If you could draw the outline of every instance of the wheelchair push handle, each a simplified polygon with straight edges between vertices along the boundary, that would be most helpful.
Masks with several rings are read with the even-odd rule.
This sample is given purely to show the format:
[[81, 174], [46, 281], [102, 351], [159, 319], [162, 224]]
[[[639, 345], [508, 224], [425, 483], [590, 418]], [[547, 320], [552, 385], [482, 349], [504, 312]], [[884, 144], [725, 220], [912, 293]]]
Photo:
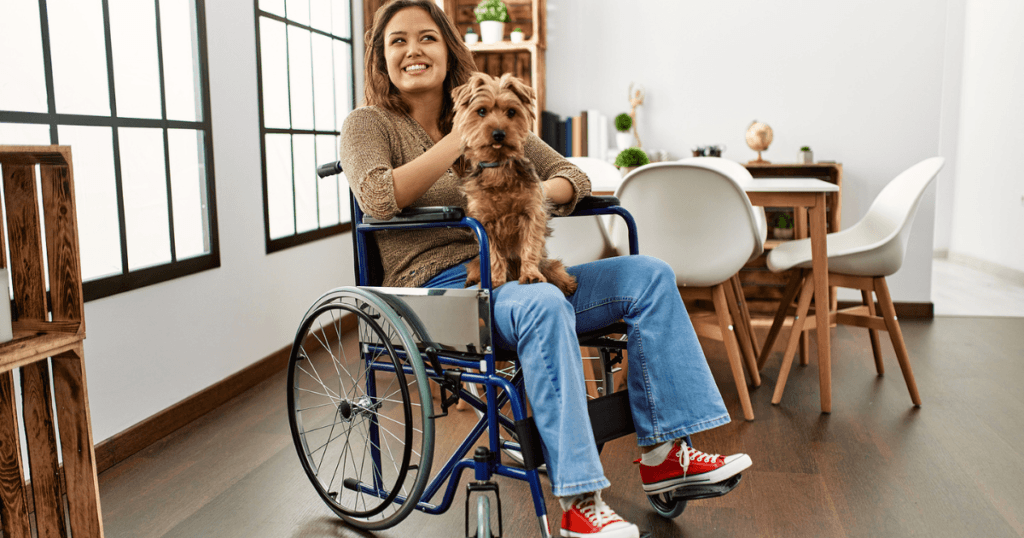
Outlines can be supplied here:
[[343, 172], [342, 171], [342, 167], [340, 161], [337, 161], [326, 164], [320, 165], [317, 169], [317, 173], [318, 177], [323, 178]]

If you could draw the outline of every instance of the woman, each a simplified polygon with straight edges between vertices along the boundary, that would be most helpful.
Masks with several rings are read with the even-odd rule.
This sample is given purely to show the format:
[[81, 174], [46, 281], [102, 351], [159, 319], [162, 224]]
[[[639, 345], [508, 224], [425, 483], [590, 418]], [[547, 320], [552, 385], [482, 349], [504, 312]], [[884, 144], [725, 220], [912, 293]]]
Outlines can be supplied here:
[[[629, 392], [642, 457], [640, 472], [646, 493], [667, 491], [691, 482], [714, 483], [728, 479], [751, 465], [748, 455], [706, 455], [679, 442], [680, 437], [727, 423], [729, 418], [678, 293], [673, 272], [664, 262], [641, 255], [602, 260], [569, 268], [580, 288], [568, 299], [553, 285], [508, 283], [493, 291], [494, 325], [498, 346], [519, 351], [527, 391], [544, 444], [552, 490], [563, 504], [562, 536], [638, 537], [637, 527], [622, 520], [601, 501], [600, 490], [608, 487], [588, 422], [582, 361], [575, 333], [593, 330], [622, 319], [628, 324]], [[365, 47], [365, 106], [349, 114], [342, 131], [341, 162], [363, 212], [384, 220], [411, 206], [464, 205], [453, 166], [461, 154], [459, 133], [453, 131], [451, 90], [465, 82], [476, 66], [450, 20], [431, 0], [396, 0], [378, 10]], [[462, 288], [467, 277], [464, 264], [479, 253], [473, 234], [465, 229], [417, 231], [390, 231], [377, 234], [387, 286]], [[590, 193], [589, 179], [532, 133], [524, 151], [535, 166], [557, 214], [570, 214], [577, 201]]]

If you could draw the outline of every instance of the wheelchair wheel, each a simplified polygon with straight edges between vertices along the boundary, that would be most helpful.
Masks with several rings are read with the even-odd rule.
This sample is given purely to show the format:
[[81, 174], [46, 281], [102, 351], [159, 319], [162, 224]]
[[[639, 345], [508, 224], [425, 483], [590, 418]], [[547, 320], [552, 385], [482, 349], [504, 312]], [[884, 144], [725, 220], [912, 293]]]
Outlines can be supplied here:
[[648, 500], [657, 513], [663, 517], [670, 519], [675, 518], [682, 514], [685, 509], [687, 504], [686, 500], [677, 499], [672, 497], [672, 491], [662, 493], [648, 496]]
[[476, 538], [490, 538], [492, 537], [490, 525], [490, 506], [489, 499], [485, 496], [480, 496], [477, 501], [477, 529]]
[[[325, 295], [308, 311], [299, 328], [290, 355], [288, 377], [288, 408], [292, 435], [303, 468], [322, 499], [340, 517], [357, 528], [376, 530], [391, 527], [406, 517], [416, 505], [429, 478], [434, 442], [433, 410], [427, 376], [419, 353], [406, 325], [385, 302], [371, 292], [357, 288], [340, 288]], [[354, 317], [358, 335], [342, 328]]]

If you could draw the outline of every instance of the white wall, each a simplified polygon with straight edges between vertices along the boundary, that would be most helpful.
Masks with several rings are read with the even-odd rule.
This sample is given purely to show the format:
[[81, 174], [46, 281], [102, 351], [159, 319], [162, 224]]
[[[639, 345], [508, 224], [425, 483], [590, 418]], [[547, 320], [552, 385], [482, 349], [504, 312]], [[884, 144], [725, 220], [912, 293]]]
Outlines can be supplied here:
[[268, 255], [264, 243], [253, 2], [249, 0], [219, 0], [206, 2], [213, 141], [221, 268], [85, 304], [87, 335], [85, 349], [94, 439], [97, 443], [225, 378], [290, 343], [304, 311], [324, 290], [353, 283], [350, 236], [346, 234]]
[[959, 150], [951, 235], [949, 250], [951, 257], [965, 256], [992, 269], [1002, 268], [1024, 274], [1024, 176], [1017, 157], [1024, 146], [1024, 107], [1021, 100], [1024, 92], [1024, 35], [1019, 31], [1024, 22], [1024, 4], [1018, 0], [972, 0], [967, 3], [964, 38], [962, 99], [959, 134]]
[[[726, 144], [724, 157], [744, 162], [757, 156], [744, 144], [744, 132], [753, 120], [765, 122], [774, 129], [774, 142], [763, 157], [774, 162], [794, 162], [799, 146], [811, 145], [816, 158], [839, 161], [844, 165], [843, 224], [847, 226], [859, 219], [880, 189], [903, 169], [940, 152], [940, 120], [945, 103], [943, 96], [947, 8], [946, 1], [920, 0], [838, 2], [733, 0], [726, 2], [681, 2], [674, 0], [641, 0], [627, 5], [617, 0], [548, 0], [547, 108], [563, 116], [578, 114], [583, 109], [597, 108], [609, 117], [628, 110], [627, 92], [630, 82], [642, 83], [648, 93], [637, 119], [645, 148], [668, 150], [674, 158], [685, 157], [697, 145]], [[934, 185], [922, 201], [914, 227], [908, 257], [901, 271], [889, 280], [895, 301], [930, 302], [931, 259], [933, 246]]]

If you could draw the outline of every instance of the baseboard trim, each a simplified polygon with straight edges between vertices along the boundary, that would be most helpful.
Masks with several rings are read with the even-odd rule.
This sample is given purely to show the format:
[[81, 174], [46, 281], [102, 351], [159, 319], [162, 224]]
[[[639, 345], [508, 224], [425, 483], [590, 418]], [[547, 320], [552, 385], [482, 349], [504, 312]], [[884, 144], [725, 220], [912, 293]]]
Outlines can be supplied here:
[[[894, 302], [894, 307], [898, 318], [905, 319], [934, 319], [934, 304], [931, 302]], [[838, 306], [840, 309], [858, 306], [864, 304], [859, 301], [838, 301]], [[880, 312], [880, 308], [876, 301], [876, 312]]]
[[949, 252], [947, 258], [950, 262], [969, 267], [1012, 282], [1016, 285], [1024, 285], [1024, 271], [1021, 271], [969, 255], [957, 252]]
[[[234, 374], [132, 426], [97, 444], [95, 450], [98, 472], [103, 472], [232, 399], [287, 367], [291, 348], [290, 344]], [[342, 333], [355, 329], [356, 324], [354, 316], [349, 315], [341, 320]]]

